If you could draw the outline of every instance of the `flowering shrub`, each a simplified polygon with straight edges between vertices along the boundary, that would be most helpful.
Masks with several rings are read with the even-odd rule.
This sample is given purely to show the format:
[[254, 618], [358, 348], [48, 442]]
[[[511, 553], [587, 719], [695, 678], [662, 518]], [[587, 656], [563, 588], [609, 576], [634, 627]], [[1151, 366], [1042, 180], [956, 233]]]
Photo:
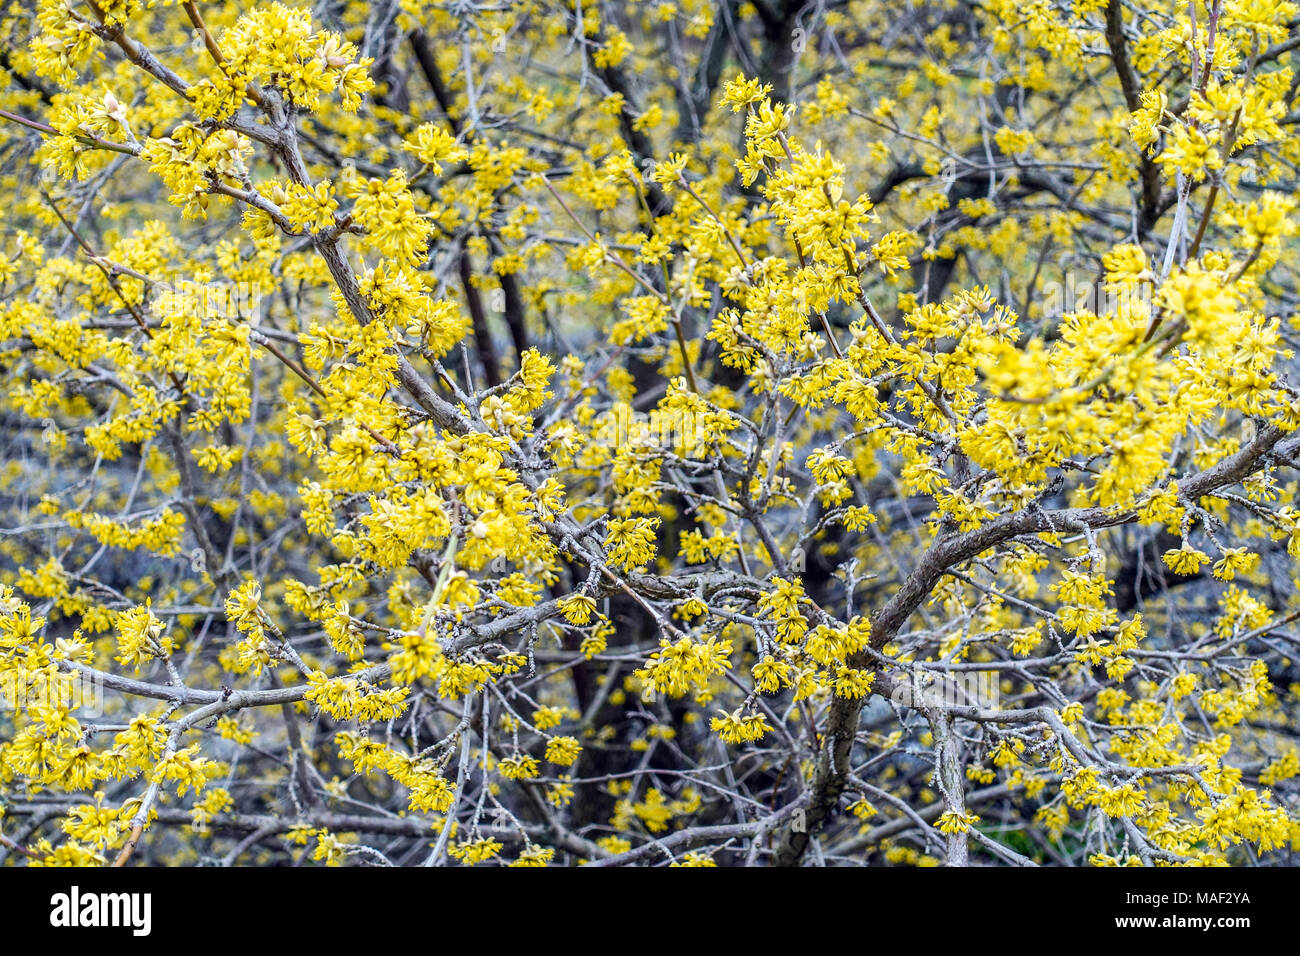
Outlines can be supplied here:
[[1295, 3], [1264, 0], [929, 3], [659, 0], [317, 4], [36, 0], [0, 18], [0, 367], [5, 465], [0, 492], [0, 672], [9, 706], [0, 717], [0, 854], [11, 863], [444, 864], [1273, 863], [1300, 840], [1296, 644], [1300, 393], [1295, 384]]

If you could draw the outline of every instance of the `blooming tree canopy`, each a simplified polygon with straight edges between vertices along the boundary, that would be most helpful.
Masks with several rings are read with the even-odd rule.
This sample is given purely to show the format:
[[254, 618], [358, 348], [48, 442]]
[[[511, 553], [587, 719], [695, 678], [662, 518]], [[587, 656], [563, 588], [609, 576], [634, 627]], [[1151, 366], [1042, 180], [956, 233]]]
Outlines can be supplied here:
[[35, 0], [0, 13], [0, 680], [0, 860], [24, 865], [160, 863], [426, 865], [1273, 864], [1300, 842], [1300, 597], [1300, 391], [1296, 368], [1299, 6], [1286, 0], [916, 0], [720, 0], [316, 3]]

